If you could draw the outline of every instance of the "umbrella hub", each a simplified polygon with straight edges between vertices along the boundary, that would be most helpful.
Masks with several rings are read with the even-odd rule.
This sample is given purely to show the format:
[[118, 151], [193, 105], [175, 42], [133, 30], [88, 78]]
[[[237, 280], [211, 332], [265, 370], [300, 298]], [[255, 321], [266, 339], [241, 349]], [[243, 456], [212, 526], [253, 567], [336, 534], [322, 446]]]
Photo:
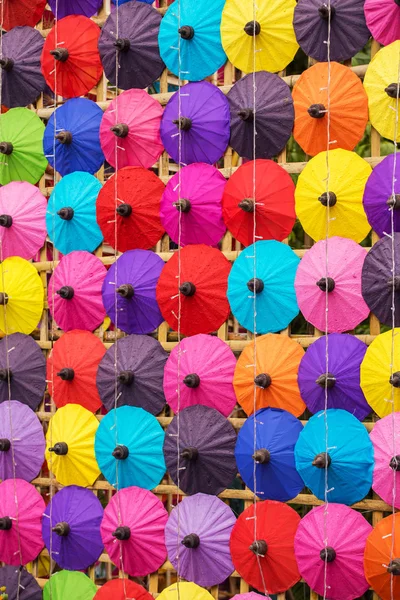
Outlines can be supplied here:
[[134, 289], [132, 285], [130, 284], [122, 284], [122, 285], [118, 287], [116, 291], [122, 298], [131, 299], [134, 295]]
[[400, 471], [400, 455], [397, 455], [392, 457], [389, 464], [390, 468], [394, 471]]
[[200, 539], [198, 535], [194, 533], [189, 533], [191, 534], [186, 535], [181, 542], [181, 544], [185, 546], [187, 548], [193, 549], [197, 548], [200, 544]]
[[69, 57], [69, 52], [67, 48], [57, 48], [52, 50], [51, 49], [50, 53], [55, 59], [61, 62], [66, 62]]
[[334, 549], [332, 547], [328, 546], [327, 547], [322, 549], [320, 552], [320, 557], [322, 561], [329, 563], [334, 561], [336, 557], [336, 553]]
[[12, 226], [13, 220], [11, 215], [2, 214], [1, 216], [0, 214], [0, 226], [7, 228], [9, 228]]
[[393, 83], [388, 86], [384, 90], [389, 97], [395, 99], [399, 96], [398, 95], [400, 96], [400, 87], [397, 83]]
[[57, 211], [57, 215], [59, 215], [61, 219], [68, 221], [72, 220], [72, 219], [74, 215], [74, 209], [71, 207], [64, 207]]
[[115, 135], [120, 138], [126, 138], [129, 132], [129, 128], [127, 124], [123, 123], [119, 123], [109, 129], [115, 134], [113, 135]]
[[0, 439], [0, 451], [5, 452], [9, 451], [11, 447], [11, 443], [9, 439], [3, 438], [4, 439]]
[[12, 379], [12, 371], [9, 369], [5, 368], [1, 368], [0, 371], [0, 381], [7, 381], [8, 379]]
[[118, 376], [118, 380], [121, 384], [126, 385], [128, 386], [132, 384], [134, 380], [134, 372], [131, 370], [124, 370], [126, 371], [121, 371]]
[[131, 216], [132, 212], [132, 207], [131, 205], [126, 203], [122, 203], [116, 208], [116, 212], [119, 216], [123, 217], [127, 217]]
[[253, 278], [255, 279], [251, 279], [247, 282], [247, 286], [251, 293], [257, 293], [255, 294], [261, 293], [264, 289], [264, 283], [261, 279], [257, 278]]
[[131, 531], [129, 527], [127, 526], [119, 526], [112, 534], [114, 537], [120, 541], [124, 541], [128, 540], [131, 536]]
[[130, 40], [127, 38], [119, 38], [114, 42], [114, 46], [121, 52], [126, 52], [130, 50], [131, 44]]
[[55, 135], [55, 139], [57, 139], [61, 144], [65, 144], [68, 145], [72, 143], [73, 139], [72, 133], [69, 131], [64, 130]]
[[58, 290], [56, 292], [60, 297], [66, 300], [71, 300], [74, 296], [74, 291], [73, 287], [67, 285], [62, 287]]
[[54, 452], [56, 455], [61, 456], [67, 455], [68, 451], [68, 444], [65, 442], [58, 442], [53, 446], [55, 447], [50, 447], [49, 450], [50, 452]]
[[400, 275], [397, 275], [393, 278], [388, 280], [387, 284], [389, 288], [392, 288], [394, 284], [395, 291], [398, 292], [400, 291]]
[[331, 458], [328, 453], [324, 452], [323, 452], [316, 455], [312, 463], [312, 466], [314, 466], [318, 468], [323, 469], [330, 466], [331, 462]]
[[258, 540], [254, 542], [249, 546], [249, 550], [253, 552], [256, 555], [264, 558], [268, 551], [268, 546], [265, 540]]
[[319, 376], [315, 382], [323, 388], [325, 388], [325, 387], [329, 389], [333, 388], [337, 381], [334, 375], [328, 372], [329, 373], [324, 373]]
[[181, 458], [191, 461], [196, 461], [199, 455], [198, 449], [194, 447], [186, 447], [181, 453]]
[[52, 529], [52, 531], [61, 537], [66, 537], [70, 532], [70, 527], [68, 523], [63, 521], [56, 524]]
[[400, 371], [397, 371], [392, 374], [389, 381], [392, 386], [396, 388], [400, 388]]
[[398, 4], [396, 5], [400, 6], [400, 0], [394, 0], [395, 4]]
[[336, 12], [336, 10], [334, 6], [330, 6], [330, 7], [325, 3], [324, 3], [319, 7], [318, 12], [321, 18], [321, 19], [328, 20], [329, 18], [329, 12], [331, 20], [334, 16]]
[[395, 194], [395, 195], [390, 197], [387, 201], [386, 203], [389, 207], [394, 209], [395, 210], [400, 210], [400, 194]]
[[185, 296], [189, 297], [194, 295], [196, 291], [196, 286], [191, 282], [185, 282], [179, 287], [179, 291]]
[[178, 125], [179, 130], [188, 131], [191, 129], [192, 125], [192, 121], [190, 118], [182, 116], [183, 117], [173, 120], [173, 124]]
[[267, 464], [270, 462], [271, 456], [270, 452], [267, 449], [263, 448], [261, 449], [256, 450], [256, 451], [252, 456], [253, 460], [258, 463], [261, 464]]
[[254, 20], [250, 21], [245, 25], [244, 30], [246, 34], [250, 36], [259, 35], [261, 31], [261, 27], [260, 23]]
[[120, 444], [118, 444], [112, 453], [112, 456], [118, 460], [124, 460], [128, 458], [129, 454], [129, 450], [127, 446]]
[[65, 367], [67, 368], [62, 368], [57, 374], [57, 376], [61, 378], [64, 381], [71, 381], [74, 379], [75, 373], [73, 369], [69, 368]]
[[7, 72], [11, 71], [14, 65], [14, 60], [10, 58], [2, 57], [4, 58], [0, 59], [0, 66], [3, 70]]
[[261, 373], [255, 377], [254, 382], [256, 386], [264, 389], [268, 388], [271, 384], [272, 380], [270, 375], [266, 373]]
[[9, 516], [5, 516], [5, 517], [0, 518], [0, 530], [5, 531], [10, 530], [12, 527], [12, 520]]
[[396, 576], [400, 575], [400, 558], [393, 558], [395, 559], [391, 560], [387, 569], [387, 572], [391, 574]]
[[244, 212], [253, 213], [255, 209], [255, 203], [254, 199], [248, 198], [246, 198], [239, 202], [238, 207], [242, 209]]
[[195, 33], [193, 27], [188, 25], [184, 25], [186, 26], [183, 26], [178, 29], [178, 33], [180, 34], [181, 38], [185, 40], [189, 40], [193, 39]]
[[308, 109], [308, 114], [313, 118], [319, 119], [324, 118], [324, 117], [326, 113], [326, 109], [324, 105], [322, 104], [312, 104]]
[[13, 151], [13, 144], [10, 142], [0, 142], [0, 153], [7, 155], [10, 155]]
[[320, 289], [324, 292], [328, 291], [328, 293], [332, 292], [335, 288], [335, 281], [330, 277], [325, 278], [325, 277], [317, 281], [316, 284]]
[[173, 205], [179, 212], [183, 213], [187, 213], [189, 212], [191, 208], [191, 204], [190, 200], [183, 198], [182, 198], [175, 202], [174, 201]]
[[8, 294], [4, 292], [0, 292], [0, 305], [5, 305], [7, 304], [9, 299]]
[[189, 388], [197, 388], [200, 384], [200, 379], [199, 375], [195, 373], [191, 373], [191, 374], [186, 375], [184, 379], [183, 380], [184, 385], [185, 385]]
[[330, 191], [323, 193], [318, 199], [322, 205], [326, 207], [329, 206], [331, 209], [337, 202], [337, 197], [335, 193]]
[[244, 108], [240, 110], [239, 110], [237, 114], [243, 121], [247, 121], [255, 119], [254, 118], [254, 110], [251, 108]]

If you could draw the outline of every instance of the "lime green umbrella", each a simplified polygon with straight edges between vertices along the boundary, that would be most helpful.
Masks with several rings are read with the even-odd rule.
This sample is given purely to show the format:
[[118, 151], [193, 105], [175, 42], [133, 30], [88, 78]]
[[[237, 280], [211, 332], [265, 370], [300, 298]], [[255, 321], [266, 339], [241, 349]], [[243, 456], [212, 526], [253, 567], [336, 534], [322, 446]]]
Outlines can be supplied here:
[[45, 585], [43, 591], [43, 600], [92, 600], [97, 591], [97, 587], [92, 580], [83, 573], [75, 571], [63, 570], [54, 574]]
[[4, 185], [12, 181], [27, 181], [32, 184], [37, 183], [45, 171], [47, 164], [42, 145], [44, 130], [44, 125], [38, 116], [32, 111], [26, 108], [13, 108], [0, 116], [0, 184]]

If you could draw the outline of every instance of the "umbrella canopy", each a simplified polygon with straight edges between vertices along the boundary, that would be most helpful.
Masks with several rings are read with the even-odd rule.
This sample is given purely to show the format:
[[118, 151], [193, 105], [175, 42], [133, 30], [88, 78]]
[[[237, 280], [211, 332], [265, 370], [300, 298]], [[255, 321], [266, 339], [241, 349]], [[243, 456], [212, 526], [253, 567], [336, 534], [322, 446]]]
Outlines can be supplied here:
[[0, 144], [0, 185], [5, 185], [11, 181], [26, 181], [32, 184], [36, 184], [44, 173], [47, 165], [47, 161], [43, 153], [42, 143], [44, 128], [44, 124], [34, 112], [26, 108], [13, 108], [0, 116], [1, 139]]
[[98, 366], [105, 354], [106, 350], [101, 340], [91, 332], [79, 330], [73, 330], [66, 333], [55, 342], [47, 361], [47, 379], [49, 392], [55, 404], [59, 408], [68, 404], [79, 404], [88, 410], [94, 413], [101, 407], [101, 400], [95, 384]]
[[[322, 331], [326, 329], [326, 290], [328, 290], [328, 333], [338, 333], [351, 330], [368, 317], [369, 309], [362, 297], [361, 290], [361, 275], [366, 253], [363, 248], [351, 240], [338, 237], [332, 237], [327, 242], [323, 239], [306, 251], [297, 271], [295, 283], [296, 294], [300, 309], [307, 321]], [[325, 261], [328, 252], [328, 269]]]
[[180, 324], [180, 332], [185, 335], [194, 335], [200, 333], [210, 333], [217, 330], [224, 323], [228, 317], [230, 310], [226, 295], [230, 263], [218, 249], [209, 247], [203, 244], [187, 246], [179, 252], [174, 254], [164, 267], [157, 284], [156, 296], [162, 315], [172, 329], [177, 331]]
[[296, 562], [294, 551], [294, 537], [301, 518], [289, 505], [267, 500], [250, 506], [241, 513], [233, 529], [230, 542], [231, 555], [235, 568], [246, 582], [253, 587], [266, 593], [279, 593], [287, 590], [300, 580], [300, 575]]
[[0, 309], [0, 330], [8, 335], [17, 332], [26, 334], [30, 334], [37, 326], [42, 316], [44, 301], [44, 293], [42, 281], [35, 267], [30, 263], [24, 259], [17, 256], [13, 256], [5, 259], [0, 265], [0, 304], [3, 308]]
[[222, 583], [231, 575], [234, 570], [230, 554], [229, 543], [231, 532], [236, 520], [235, 516], [230, 507], [216, 497], [200, 493], [193, 496], [184, 498], [178, 507], [173, 508], [165, 528], [166, 544], [169, 559], [180, 577], [204, 587], [209, 587]]
[[375, 463], [374, 467], [372, 489], [388, 504], [400, 508], [400, 442], [398, 434], [400, 423], [400, 415], [397, 411], [376, 422], [370, 436], [374, 449], [374, 457]]
[[[360, 242], [368, 235], [370, 228], [362, 203], [365, 186], [372, 170], [369, 164], [355, 153], [346, 150], [336, 149], [329, 152], [327, 157], [326, 152], [321, 152], [309, 161], [299, 177], [295, 192], [296, 204], [296, 213], [306, 233], [316, 241], [325, 240], [328, 231], [329, 237], [339, 236]], [[327, 180], [329, 176], [329, 190], [327, 193]], [[329, 223], [327, 210], [329, 206]]]
[[[256, 338], [246, 346], [240, 355], [236, 365], [233, 383], [237, 400], [248, 416], [254, 412], [254, 400], [256, 404], [256, 410], [268, 407], [280, 408], [288, 411], [296, 417], [300, 416], [306, 408], [300, 394], [297, 378], [300, 362], [304, 355], [304, 351], [298, 343], [287, 336], [276, 334], [267, 334]], [[253, 396], [256, 387], [256, 397]], [[253, 366], [256, 359], [256, 367]]]
[[103, 112], [94, 101], [83, 98], [73, 98], [64, 103], [53, 112], [48, 122], [44, 133], [43, 142], [44, 152], [50, 163], [63, 177], [77, 170], [94, 174], [101, 168], [105, 157], [100, 146], [99, 130]]
[[92, 600], [97, 591], [97, 587], [93, 581], [86, 575], [84, 573], [64, 570], [62, 570], [53, 574], [44, 586], [43, 593], [43, 600], [67, 600], [70, 598], [74, 598], [74, 600]]
[[[328, 409], [325, 418], [323, 410], [310, 418], [300, 435], [295, 448], [296, 467], [306, 486], [321, 500], [325, 500], [325, 471], [327, 470], [328, 499], [330, 503], [335, 502], [350, 505], [364, 498], [371, 487], [374, 461], [372, 444], [367, 431], [362, 423], [346, 411], [339, 409]], [[328, 452], [326, 446], [326, 428], [328, 432]]]
[[0, 188], [0, 243], [2, 259], [12, 256], [20, 256], [25, 259], [30, 260], [37, 254], [44, 244], [46, 237], [46, 227], [45, 218], [47, 206], [46, 199], [37, 187], [27, 182], [13, 181]]
[[369, 584], [382, 600], [390, 600], [397, 597], [400, 592], [400, 582], [397, 576], [399, 571], [400, 559], [400, 513], [388, 516], [377, 523], [369, 535], [367, 539], [364, 556], [364, 566], [365, 576]]
[[[231, 125], [231, 131], [230, 146], [242, 157], [263, 159], [267, 159], [277, 155], [284, 149], [290, 137], [293, 128], [294, 116], [293, 102], [289, 86], [278, 75], [261, 71], [254, 74], [248, 74], [235, 83], [226, 96], [230, 105]], [[253, 140], [254, 129], [258, 132], [255, 141], [255, 155], [254, 157]]]
[[164, 529], [168, 518], [168, 514], [162, 503], [152, 492], [136, 487], [130, 487], [119, 491], [113, 496], [105, 509], [101, 529], [101, 534], [103, 542], [112, 562], [119, 568], [123, 568], [125, 572], [134, 577], [142, 577], [154, 572], [162, 565], [166, 558], [167, 553], [165, 545]]
[[[274, 239], [282, 242], [291, 232], [296, 219], [294, 204], [294, 196], [295, 186], [289, 174], [279, 165], [271, 160], [258, 159], [254, 162], [248, 162], [241, 165], [230, 177], [225, 188], [222, 200], [223, 208], [223, 218], [228, 229], [237, 240], [247, 247], [254, 242], [254, 232], [257, 239]], [[255, 182], [254, 179], [254, 167], [255, 169]]]
[[238, 594], [233, 597], [232, 600], [257, 600], [261, 598], [265, 600], [270, 600], [270, 596], [261, 595], [254, 592], [251, 592], [243, 594]]
[[[237, 472], [234, 450], [236, 439], [236, 433], [229, 421], [215, 409], [200, 405], [195, 405], [182, 410], [179, 415], [179, 438], [178, 434], [178, 416], [174, 417], [166, 432], [164, 447], [164, 453], [167, 469], [171, 477], [184, 493], [192, 495], [200, 492], [213, 495], [217, 495], [231, 485]], [[180, 454], [178, 459], [177, 454], [177, 436]]]
[[229, 59], [235, 67], [247, 73], [264, 70], [274, 72], [284, 70], [293, 59], [298, 49], [298, 45], [293, 28], [293, 19], [295, 0], [276, 0], [272, 6], [265, 3], [255, 6], [252, 0], [245, 0], [238, 5], [235, 0], [227, 0], [222, 13], [221, 31], [223, 47]]
[[41, 533], [41, 521], [45, 506], [44, 500], [34, 486], [21, 479], [8, 479], [0, 483], [0, 561], [10, 565], [24, 565], [36, 558], [41, 551], [44, 545]]
[[128, 166], [140, 166], [146, 168], [152, 167], [163, 151], [163, 144], [160, 137], [160, 124], [163, 110], [159, 102], [153, 98], [145, 90], [129, 89], [114, 98], [103, 115], [100, 128], [100, 138], [101, 146], [107, 161], [114, 167], [118, 169]]
[[3, 7], [3, 19], [2, 28], [7, 31], [17, 26], [35, 26], [42, 17], [46, 4], [46, 0], [21, 0], [17, 2], [13, 0], [5, 0]]
[[157, 419], [142, 408], [127, 406], [123, 406], [109, 412], [101, 421], [95, 440], [95, 449], [96, 459], [103, 474], [110, 484], [118, 489], [136, 486], [146, 489], [152, 489], [158, 485], [166, 471], [163, 453], [163, 446], [165, 434]]
[[2, 104], [10, 108], [32, 104], [45, 89], [45, 81], [40, 70], [40, 58], [44, 42], [42, 34], [37, 30], [27, 26], [14, 28], [3, 36], [2, 47], [2, 55], [0, 63], [2, 70]]
[[[363, 200], [364, 208], [369, 222], [374, 231], [382, 238], [386, 233], [391, 234], [391, 229], [392, 225], [391, 221], [393, 216], [394, 232], [400, 232], [400, 161], [397, 160], [395, 165], [395, 155], [391, 154], [383, 159], [373, 170], [369, 177], [365, 187]], [[393, 178], [394, 180], [394, 188], [395, 196], [393, 199]]]
[[226, 182], [224, 176], [213, 166], [203, 163], [196, 163], [184, 167], [169, 180], [162, 197], [160, 211], [161, 221], [167, 233], [172, 240], [181, 247], [191, 244], [198, 244], [202, 243], [212, 246], [216, 246], [224, 235], [226, 228], [222, 219], [222, 210], [221, 201]]
[[[328, 339], [321, 337], [311, 344], [302, 358], [299, 369], [298, 379], [301, 395], [306, 404], [309, 411], [314, 414], [325, 408], [325, 390], [328, 398], [327, 408], [336, 408], [346, 410], [361, 421], [370, 414], [371, 408], [367, 403], [360, 385], [360, 368], [368, 346], [351, 334], [329, 334]], [[326, 370], [326, 348], [328, 344], [328, 374]]]
[[[228, 290], [227, 294], [231, 309], [235, 317], [243, 327], [254, 333], [254, 324], [258, 333], [276, 332], [286, 328], [299, 312], [295, 294], [294, 283], [297, 268], [300, 260], [288, 245], [273, 240], [257, 241], [245, 249], [235, 261], [228, 279]], [[255, 304], [258, 309], [255, 314]]]
[[101, 290], [106, 273], [106, 269], [99, 258], [84, 251], [75, 251], [64, 256], [54, 270], [48, 286], [48, 303], [52, 316], [63, 330], [81, 329], [92, 331], [101, 324], [105, 316], [105, 312], [102, 301]]
[[236, 398], [232, 383], [236, 362], [235, 356], [227, 344], [217, 337], [203, 334], [199, 334], [191, 337], [182, 339], [172, 350], [165, 365], [164, 378], [164, 390], [168, 404], [176, 414], [181, 409], [200, 404], [211, 407], [217, 410], [226, 417], [230, 415], [236, 404]]
[[275, 408], [265, 408], [250, 416], [245, 422], [238, 435], [235, 451], [236, 460], [239, 472], [246, 485], [261, 499], [279, 500], [285, 502], [297, 496], [304, 486], [303, 482], [296, 470], [294, 454], [294, 448], [303, 426], [299, 420], [287, 411]]
[[211, 594], [208, 591], [193, 583], [187, 582], [180, 582], [175, 583], [164, 589], [162, 593], [159, 596], [159, 600], [211, 600], [212, 598]]
[[49, 0], [49, 5], [53, 13], [58, 20], [70, 15], [83, 15], [90, 18], [96, 14], [102, 6], [102, 2], [98, 0]]
[[76, 404], [69, 404], [57, 410], [50, 420], [46, 438], [46, 459], [50, 469], [58, 480], [63, 486], [78, 485], [85, 487], [93, 484], [100, 474], [100, 470], [97, 464], [94, 451], [95, 436], [99, 423], [96, 417], [86, 409]]
[[101, 360], [98, 367], [96, 381], [101, 400], [107, 411], [111, 410], [116, 407], [127, 405], [142, 408], [152, 415], [160, 414], [165, 405], [165, 398], [162, 385], [164, 370], [168, 355], [158, 341], [150, 336], [138, 335], [133, 334], [118, 340], [113, 346], [109, 348]]
[[87, 17], [80, 15], [70, 15], [56, 22], [45, 41], [41, 58], [42, 72], [47, 83], [53, 92], [66, 98], [72, 98], [87, 94], [98, 82], [102, 74], [102, 66], [98, 49], [98, 42], [100, 34], [100, 27]]
[[52, 497], [43, 514], [42, 529], [43, 538], [50, 555], [57, 564], [62, 568], [70, 570], [84, 570], [97, 561], [103, 550], [103, 545], [100, 533], [100, 527], [103, 516], [103, 509], [101, 503], [91, 490], [73, 485], [63, 488]]
[[309, 56], [318, 61], [328, 61], [328, 54], [326, 40], [330, 34], [330, 60], [339, 62], [350, 59], [365, 46], [369, 39], [370, 33], [365, 22], [364, 9], [364, 0], [330, 0], [329, 6], [321, 0], [299, 0], [295, 9], [293, 23], [297, 41], [304, 52]]
[[301, 519], [295, 538], [295, 553], [300, 572], [302, 576], [313, 591], [321, 595], [329, 594], [330, 600], [351, 600], [362, 596], [369, 587], [364, 575], [363, 559], [366, 540], [372, 529], [367, 520], [358, 512], [340, 504], [329, 503], [328, 513], [325, 506], [319, 506], [314, 508]]
[[182, 78], [191, 81], [198, 81], [206, 78], [214, 73], [225, 64], [227, 58], [221, 44], [221, 35], [220, 31], [222, 11], [224, 4], [224, 0], [220, 0], [210, 3], [204, 0], [194, 5], [184, 3], [180, 7], [177, 0], [171, 4], [161, 22], [159, 36], [159, 42], [161, 55], [168, 69], [178, 76], [184, 74]]
[[302, 73], [293, 88], [293, 96], [295, 115], [293, 136], [306, 154], [314, 156], [320, 152], [326, 151], [328, 144], [327, 108], [328, 102], [328, 89], [327, 85], [329, 73], [329, 149], [342, 148], [348, 151], [353, 150], [364, 134], [368, 119], [368, 99], [360, 78], [347, 67], [335, 62], [330, 63], [317, 63]]
[[364, 6], [364, 11], [367, 25], [373, 38], [382, 45], [386, 46], [400, 38], [400, 4], [395, 0], [366, 0]]
[[213, 164], [222, 157], [228, 145], [230, 136], [230, 117], [228, 101], [218, 87], [206, 81], [186, 84], [171, 97], [163, 113], [160, 130], [161, 138], [166, 150], [176, 163], [180, 163], [184, 166], [194, 162]]
[[[361, 375], [361, 387], [370, 406], [381, 418], [400, 410], [400, 327], [393, 331], [388, 331], [377, 336], [368, 348], [361, 366], [360, 377]], [[394, 343], [394, 350], [392, 358], [393, 341]], [[393, 394], [394, 405], [391, 403]]]
[[10, 394], [12, 398], [18, 398], [18, 401], [29, 406], [32, 410], [36, 410], [43, 399], [46, 386], [46, 365], [45, 358], [42, 351], [36, 341], [30, 336], [18, 333], [15, 333], [4, 338], [0, 343], [0, 402], [8, 401]]
[[156, 288], [164, 263], [161, 257], [150, 251], [137, 249], [125, 252], [109, 269], [103, 283], [102, 292], [103, 301], [105, 310], [115, 326], [127, 333], [145, 334], [150, 333], [164, 321], [156, 300]]
[[99, 192], [96, 204], [97, 221], [106, 241], [114, 248], [121, 252], [134, 249], [148, 250], [154, 247], [164, 234], [164, 228], [160, 219], [160, 201], [165, 188], [164, 184], [155, 173], [142, 167], [124, 167], [108, 179]]
[[129, 597], [135, 598], [135, 600], [153, 600], [153, 596], [144, 588], [140, 585], [128, 579], [123, 578], [121, 579], [116, 579], [110, 580], [100, 587], [94, 597], [94, 600], [125, 600]]
[[36, 414], [27, 406], [15, 400], [0, 403], [0, 480], [16, 478], [30, 481], [37, 476], [44, 462], [45, 439], [42, 426]]
[[21, 567], [4, 566], [0, 568], [0, 577], [1, 587], [6, 595], [7, 600], [42, 600], [42, 590], [34, 577], [23, 568]]
[[[124, 90], [132, 88], [138, 88], [143, 89], [149, 86], [161, 76], [165, 66], [160, 54], [158, 43], [158, 35], [162, 15], [143, 2], [127, 2], [109, 15], [102, 29], [99, 41], [99, 50], [106, 78], [110, 81], [111, 85], [117, 85], [116, 68], [116, 48], [118, 52], [118, 87]], [[118, 40], [116, 34], [118, 30]]]

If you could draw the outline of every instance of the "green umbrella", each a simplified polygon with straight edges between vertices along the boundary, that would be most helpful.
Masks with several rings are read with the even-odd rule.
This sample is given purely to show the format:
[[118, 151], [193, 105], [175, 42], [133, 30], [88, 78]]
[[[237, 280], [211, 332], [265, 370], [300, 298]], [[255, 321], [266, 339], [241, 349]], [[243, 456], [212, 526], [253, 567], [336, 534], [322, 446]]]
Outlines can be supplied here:
[[75, 600], [92, 600], [97, 591], [97, 587], [92, 580], [83, 573], [75, 571], [63, 570], [54, 574], [45, 585], [43, 591], [43, 600], [71, 600], [72, 598]]
[[45, 171], [47, 164], [43, 151], [43, 144], [44, 125], [38, 116], [32, 111], [26, 108], [13, 108], [0, 116], [0, 184], [4, 185], [12, 181], [27, 181], [32, 184], [36, 184]]

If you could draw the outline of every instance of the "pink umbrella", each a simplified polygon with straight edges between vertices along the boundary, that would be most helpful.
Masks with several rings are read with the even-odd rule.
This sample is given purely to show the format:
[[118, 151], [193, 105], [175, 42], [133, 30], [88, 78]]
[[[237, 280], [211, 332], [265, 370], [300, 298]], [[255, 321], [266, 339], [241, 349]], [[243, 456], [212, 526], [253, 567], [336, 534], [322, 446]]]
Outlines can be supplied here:
[[233, 378], [236, 365], [236, 358], [226, 343], [217, 337], [205, 334], [198, 334], [191, 337], [185, 338], [171, 351], [164, 370], [164, 391], [167, 402], [174, 412], [178, 412], [178, 372], [179, 374], [179, 411], [190, 406], [201, 404], [216, 409], [227, 418], [236, 404], [236, 398], [233, 386]]
[[270, 600], [270, 598], [267, 594], [267, 596], [258, 594], [254, 592], [250, 592], [248, 593], [235, 595], [232, 599], [233, 600], [260, 600], [258, 599]]
[[163, 151], [163, 146], [160, 135], [160, 127], [162, 112], [161, 105], [142, 89], [130, 89], [125, 91], [112, 101], [103, 116], [100, 127], [100, 143], [106, 159], [113, 167], [140, 166], [147, 168], [152, 167]]
[[48, 303], [51, 314], [62, 330], [67, 331], [78, 329], [92, 331], [102, 323], [106, 314], [103, 306], [101, 293], [103, 281], [106, 274], [106, 269], [98, 257], [84, 251], [74, 251], [64, 256], [55, 269], [48, 286]]
[[163, 194], [161, 202], [161, 221], [167, 233], [173, 241], [183, 247], [188, 244], [204, 244], [216, 246], [223, 236], [226, 228], [222, 218], [222, 197], [226, 182], [222, 174], [213, 166], [205, 163], [194, 163], [185, 167], [170, 179]]
[[367, 25], [374, 39], [385, 46], [390, 44], [400, 38], [400, 3], [396, 0], [365, 0], [364, 11]]
[[[342, 504], [329, 503], [328, 511], [325, 515], [325, 505], [314, 508], [301, 520], [296, 533], [294, 546], [297, 563], [301, 574], [312, 590], [330, 600], [352, 600], [361, 596], [367, 591], [369, 585], [365, 578], [363, 562], [365, 545], [368, 536], [372, 530], [371, 526], [360, 513]], [[325, 588], [325, 571], [326, 573], [326, 591]]]
[[46, 223], [45, 218], [47, 207], [47, 201], [38, 188], [28, 182], [20, 181], [13, 181], [0, 188], [0, 232], [1, 260], [11, 256], [19, 256], [28, 260], [32, 259], [43, 246], [46, 236]]
[[[321, 240], [305, 253], [296, 273], [295, 286], [298, 305], [306, 320], [320, 330], [325, 332], [326, 306], [326, 290], [328, 290], [328, 333], [338, 333], [348, 331], [353, 329], [368, 317], [369, 309], [362, 296], [361, 289], [361, 275], [366, 253], [363, 248], [351, 240], [338, 237], [333, 237], [328, 240], [328, 249], [326, 253], [326, 240]], [[328, 255], [328, 270], [326, 263]]]
[[396, 508], [400, 508], [400, 438], [398, 434], [400, 430], [400, 413], [394, 411], [393, 415], [389, 415], [376, 422], [370, 436], [372, 442], [374, 447], [374, 454], [375, 464], [373, 474], [373, 481], [372, 488], [387, 504], [392, 505], [393, 500]]
[[36, 558], [44, 546], [41, 523], [45, 505], [44, 500], [33, 485], [21, 479], [7, 479], [0, 484], [0, 561], [4, 562], [9, 565], [24, 565]]
[[165, 543], [164, 529], [168, 519], [168, 514], [160, 500], [150, 491], [133, 486], [122, 489], [115, 494], [105, 509], [101, 528], [101, 537], [112, 562], [121, 570], [122, 566], [127, 574], [136, 577], [145, 576], [157, 570], [165, 561], [167, 554]]

